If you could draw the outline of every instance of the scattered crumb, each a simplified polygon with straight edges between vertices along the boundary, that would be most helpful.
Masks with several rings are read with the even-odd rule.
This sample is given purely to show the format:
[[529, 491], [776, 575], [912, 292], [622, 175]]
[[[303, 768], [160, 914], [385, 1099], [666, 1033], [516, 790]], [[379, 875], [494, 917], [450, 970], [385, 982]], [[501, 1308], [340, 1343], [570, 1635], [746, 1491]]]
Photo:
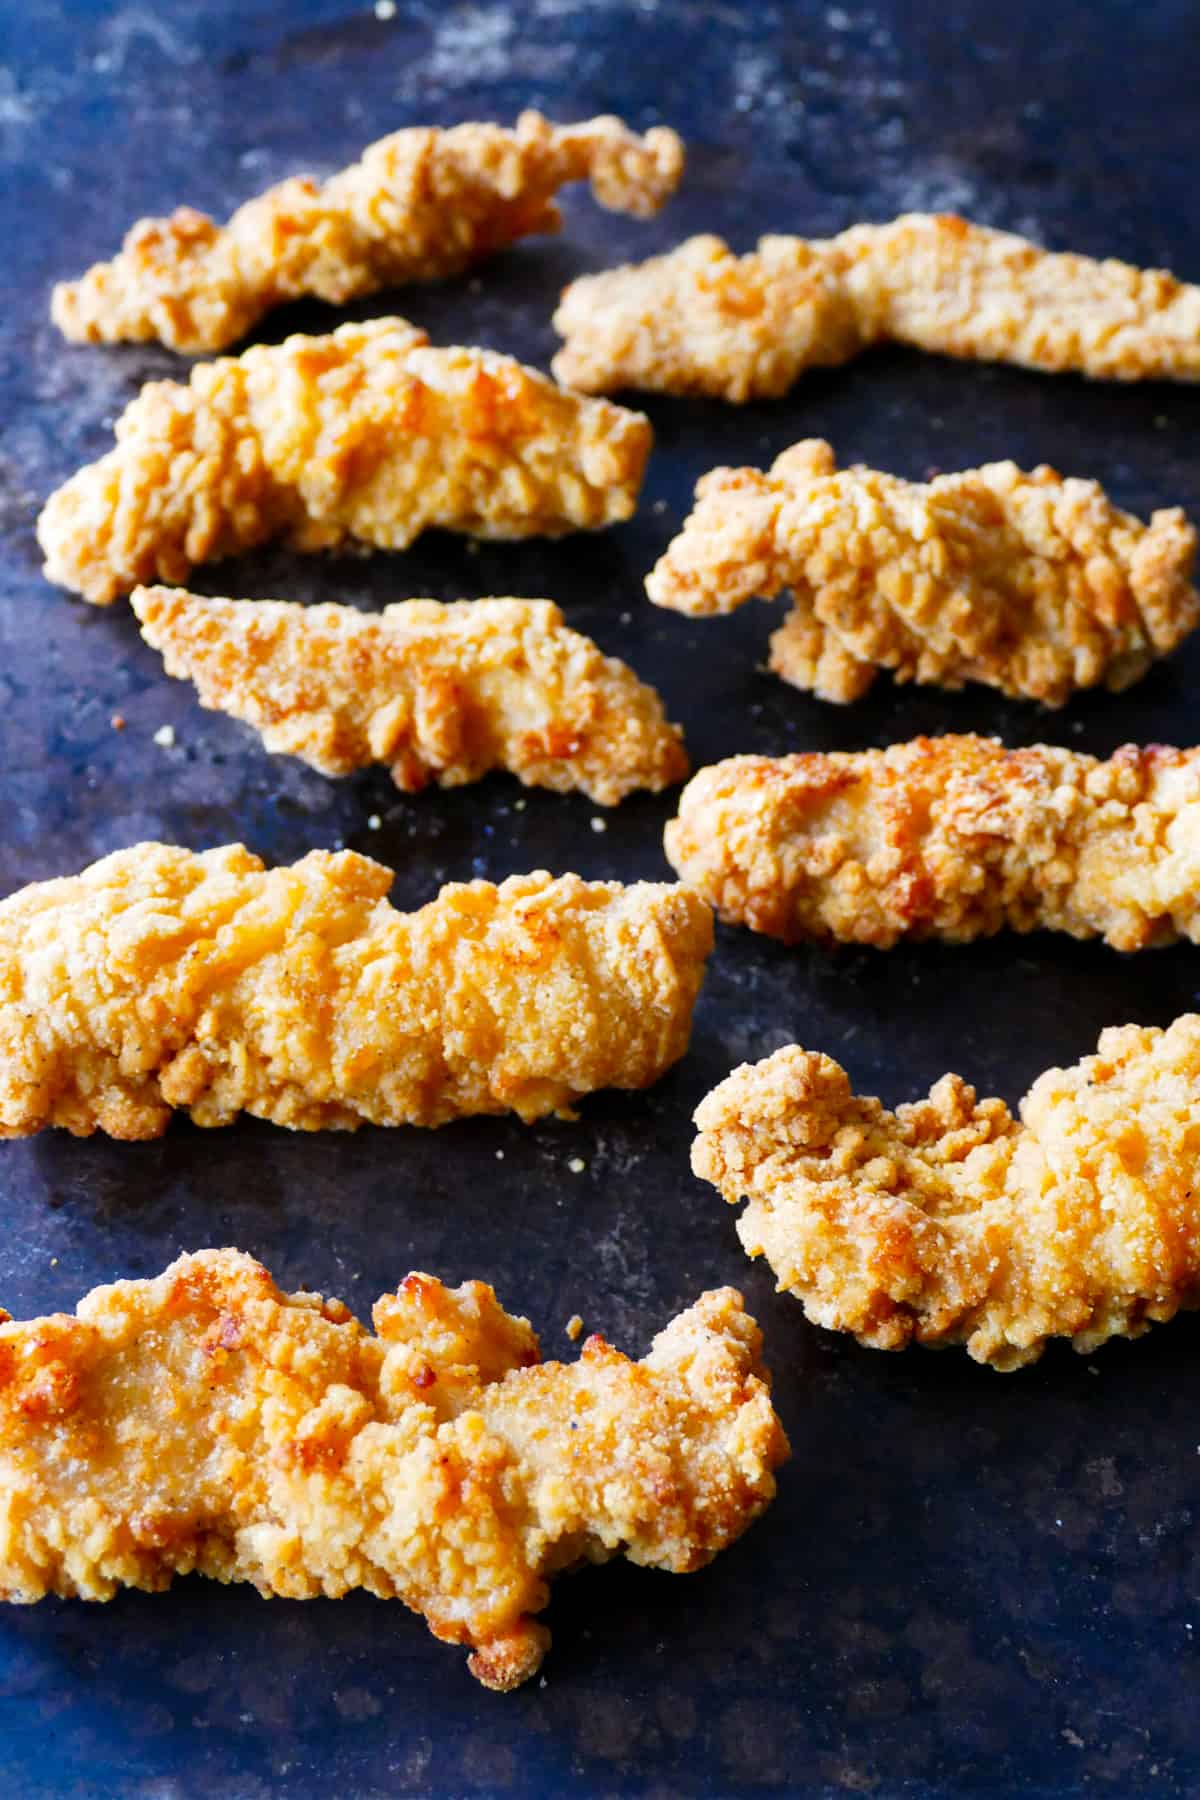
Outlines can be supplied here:
[[174, 728], [169, 724], [164, 724], [153, 733], [153, 742], [161, 748], [172, 748], [176, 743], [176, 734]]
[[50, 1267], [54, 1267], [58, 1266], [59, 1259], [55, 1256], [50, 1258]]
[[525, 811], [527, 803], [525, 799], [521, 798], [514, 801], [513, 806], [514, 811]]
[[619, 614], [619, 622], [623, 625], [629, 625], [632, 621], [632, 613], [627, 611]]
[[662, 515], [667, 511], [667, 502], [661, 498], [655, 500], [652, 505], [652, 510], [655, 514]]
[[565, 1332], [568, 1338], [573, 1342], [577, 1341], [583, 1330], [583, 1321], [579, 1313], [574, 1313], [565, 1324]]
[[504, 1160], [505, 1152], [501, 1149], [496, 1149], [495, 1156], [496, 1160]]
[[375, 0], [373, 11], [375, 16], [380, 21], [390, 21], [395, 17], [397, 9], [395, 0]]
[[1085, 1747], [1085, 1740], [1075, 1731], [1071, 1727], [1067, 1727], [1062, 1730], [1061, 1736], [1070, 1744], [1077, 1749], [1081, 1749]]
[[587, 1166], [585, 1160], [579, 1157], [576, 1157], [571, 1159], [568, 1165], [570, 1171], [575, 1174], [580, 1174], [585, 1171]]
[[120, 713], [115, 713], [111, 716], [110, 723], [112, 728], [116, 731], [121, 731], [125, 729], [126, 723], [124, 715]]
[[605, 820], [598, 816], [593, 816], [590, 822], [591, 828], [595, 833], [604, 833], [607, 829], [607, 824]]
[[375, 812], [368, 816], [367, 823], [368, 830], [376, 831], [381, 828], [382, 821], [380, 815]]

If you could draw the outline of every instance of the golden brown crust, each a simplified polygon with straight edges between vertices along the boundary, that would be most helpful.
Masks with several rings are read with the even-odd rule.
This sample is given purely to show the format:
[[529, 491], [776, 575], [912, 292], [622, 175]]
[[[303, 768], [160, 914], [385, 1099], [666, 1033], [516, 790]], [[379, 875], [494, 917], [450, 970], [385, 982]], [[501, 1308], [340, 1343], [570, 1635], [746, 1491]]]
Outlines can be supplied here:
[[843, 362], [874, 343], [892, 340], [943, 354], [1110, 379], [1200, 379], [1200, 290], [1163, 271], [1045, 251], [1024, 239], [949, 215], [908, 214], [885, 225], [858, 225], [829, 240], [765, 236], [754, 252], [739, 258], [716, 236], [693, 237], [668, 255], [577, 280], [565, 290], [554, 323], [566, 342], [552, 365], [561, 381], [585, 391], [606, 392], [625, 387], [714, 395], [733, 402], [783, 394], [807, 368]]
[[1082, 1354], [1200, 1304], [1200, 1016], [1187, 1014], [1165, 1031], [1131, 1026], [1104, 1031], [1096, 1055], [1041, 1076], [1023, 1102], [1018, 1123], [1001, 1100], [980, 1100], [958, 1076], [946, 1075], [924, 1101], [886, 1111], [877, 1099], [856, 1097], [838, 1063], [792, 1045], [732, 1073], [698, 1107], [692, 1167], [730, 1202], [750, 1201], [737, 1226], [747, 1254], [766, 1256], [782, 1288], [797, 1295], [813, 1323], [850, 1332], [871, 1348], [964, 1344], [973, 1358], [1005, 1371], [1036, 1360], [1051, 1337], [1066, 1336]]
[[542, 873], [447, 886], [422, 910], [403, 915], [386, 903], [392, 872], [353, 852], [314, 851], [293, 866], [270, 870], [240, 845], [198, 853], [146, 843], [108, 856], [79, 875], [29, 886], [0, 903], [0, 1138], [28, 1135], [49, 1125], [131, 1139], [161, 1135], [175, 1107], [206, 1127], [227, 1124], [242, 1110], [296, 1129], [354, 1128], [361, 1123], [438, 1125], [467, 1114], [515, 1111], [525, 1120], [567, 1111], [581, 1095], [606, 1086], [648, 1086], [683, 1054], [712, 936], [711, 911], [698, 897], [675, 885], [596, 883]]
[[769, 470], [715, 468], [698, 482], [696, 507], [645, 583], [655, 604], [697, 616], [728, 612], [755, 596], [770, 600], [790, 590], [796, 611], [772, 638], [771, 666], [783, 679], [837, 703], [859, 698], [881, 667], [898, 680], [958, 688], [971, 680], [1056, 707], [1078, 690], [1102, 684], [1115, 691], [1132, 683], [1200, 623], [1200, 598], [1192, 584], [1197, 534], [1178, 508], [1156, 511], [1148, 526], [1113, 505], [1096, 482], [1062, 477], [1044, 464], [1028, 474], [1006, 461], [916, 484], [860, 465], [838, 472], [829, 444], [808, 439], [783, 452]]
[[640, 682], [628, 667], [567, 626], [560, 611], [550, 601], [493, 599], [445, 604], [423, 599], [397, 603], [372, 616], [347, 606], [211, 599], [168, 588], [141, 588], [131, 598], [146, 640], [163, 653], [167, 673], [195, 681], [203, 706], [227, 712], [259, 729], [268, 750], [296, 755], [332, 777], [377, 761], [388, 763], [397, 786], [415, 792], [434, 779], [446, 787], [476, 780], [494, 768], [508, 768], [527, 785], [585, 792], [601, 805], [613, 805], [638, 787], [658, 791], [684, 778], [688, 768], [679, 728], [667, 723], [658, 693]]
[[516, 538], [598, 528], [632, 516], [652, 436], [649, 423], [641, 414], [565, 392], [538, 372], [489, 350], [431, 347], [424, 333], [399, 318], [344, 325], [327, 337], [300, 336], [193, 368], [188, 383], [149, 382], [116, 423], [116, 447], [52, 494], [37, 524], [48, 579], [101, 605], [145, 581], [182, 581], [191, 568], [282, 537], [294, 549], [311, 552], [359, 546], [401, 549], [432, 525], [490, 538]]
[[732, 758], [700, 771], [682, 793], [678, 815], [665, 829], [666, 856], [681, 877], [730, 921], [787, 941], [840, 941], [889, 948], [902, 938], [938, 937], [960, 943], [1004, 929], [1058, 929], [1079, 938], [1102, 937], [1117, 950], [1133, 951], [1186, 938], [1200, 942], [1200, 751], [1126, 745], [1106, 761], [1046, 745], [1008, 751], [996, 739], [945, 735], [863, 752]]
[[537, 1671], [550, 1637], [534, 1616], [547, 1604], [549, 1578], [574, 1564], [624, 1554], [636, 1563], [682, 1573], [703, 1565], [738, 1536], [769, 1504], [788, 1444], [771, 1406], [759, 1332], [732, 1288], [706, 1293], [660, 1333], [646, 1359], [634, 1363], [593, 1336], [575, 1364], [539, 1363], [538, 1341], [526, 1321], [503, 1313], [491, 1288], [476, 1280], [453, 1290], [417, 1272], [375, 1305], [373, 1337], [338, 1303], [307, 1292], [286, 1296], [252, 1258], [229, 1248], [182, 1256], [156, 1279], [96, 1288], [72, 1314], [0, 1325], [0, 1598], [29, 1604], [50, 1593], [106, 1601], [123, 1585], [160, 1591], [180, 1572], [251, 1582], [263, 1593], [301, 1599], [365, 1589], [422, 1613], [438, 1639], [472, 1647], [471, 1671], [492, 1689], [511, 1689]]
[[132, 227], [117, 258], [93, 266], [80, 280], [55, 286], [51, 308], [54, 322], [75, 342], [159, 341], [182, 352], [220, 351], [240, 337], [270, 308], [308, 294], [338, 305], [388, 286], [436, 279], [461, 271], [529, 233], [557, 231], [561, 220], [553, 196], [566, 183], [587, 179], [603, 207], [645, 219], [660, 209], [678, 185], [684, 162], [683, 144], [672, 130], [657, 126], [639, 137], [614, 116], [599, 117], [570, 126], [553, 126], [535, 111], [526, 111], [513, 131], [488, 123], [465, 123], [447, 130], [424, 127], [403, 129], [368, 146], [361, 159], [322, 184], [304, 176], [286, 180], [237, 209], [225, 227], [187, 206], [166, 218], [141, 219]]

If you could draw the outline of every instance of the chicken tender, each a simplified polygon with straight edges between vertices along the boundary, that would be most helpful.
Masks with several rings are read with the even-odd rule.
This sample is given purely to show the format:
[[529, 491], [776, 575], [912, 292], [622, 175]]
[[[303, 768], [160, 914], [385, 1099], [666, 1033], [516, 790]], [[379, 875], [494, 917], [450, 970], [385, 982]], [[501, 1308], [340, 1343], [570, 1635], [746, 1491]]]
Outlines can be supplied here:
[[1200, 751], [1126, 745], [1106, 761], [1046, 745], [1008, 751], [995, 738], [945, 735], [863, 752], [735, 757], [699, 772], [681, 795], [679, 814], [665, 829], [666, 856], [682, 879], [718, 909], [723, 919], [786, 941], [837, 941], [889, 948], [902, 938], [940, 938], [960, 943], [1007, 928], [1025, 932], [1046, 927], [1132, 951], [1200, 936]]
[[731, 1203], [749, 1200], [737, 1228], [747, 1254], [766, 1257], [782, 1289], [797, 1295], [814, 1324], [852, 1333], [869, 1348], [963, 1344], [974, 1359], [1007, 1371], [1035, 1361], [1052, 1337], [1066, 1337], [1086, 1355], [1114, 1336], [1133, 1337], [1200, 1300], [1200, 1015], [1186, 1015], [1165, 1031], [1129, 1026], [1104, 1031], [1096, 1055], [1039, 1077], [1014, 1118], [1000, 1099], [982, 1100], [958, 1076], [946, 1075], [925, 1100], [888, 1111], [875, 1099], [854, 1096], [846, 1072], [830, 1058], [789, 1045], [758, 1064], [739, 1067], [700, 1103], [691, 1166]]
[[354, 1128], [360, 1124], [436, 1126], [466, 1114], [515, 1112], [526, 1121], [569, 1110], [578, 1097], [602, 1087], [647, 1087], [683, 1054], [712, 936], [711, 912], [700, 898], [678, 885], [599, 883], [544, 872], [448, 886], [417, 913], [400, 914], [386, 902], [393, 872], [356, 853], [314, 851], [294, 865], [270, 870], [238, 844], [204, 852], [147, 842], [112, 854], [76, 876], [32, 885], [0, 902], [0, 1138], [29, 1135], [49, 1125], [131, 1139], [161, 1136], [175, 1107], [203, 1126], [225, 1126], [242, 1110], [293, 1129]]
[[191, 568], [278, 539], [304, 553], [366, 546], [400, 550], [433, 525], [485, 538], [511, 539], [598, 528], [632, 516], [652, 438], [648, 419], [619, 407], [567, 393], [535, 370], [489, 350], [431, 347], [425, 333], [396, 318], [343, 325], [328, 337], [295, 337], [193, 368], [187, 385], [166, 381], [148, 383], [116, 422], [116, 447], [53, 493], [37, 522], [47, 578], [97, 604], [106, 604], [144, 581], [181, 582]]
[[553, 323], [565, 342], [553, 365], [560, 381], [584, 391], [605, 392], [625, 387], [714, 396], [736, 403], [784, 394], [808, 368], [843, 363], [873, 345], [890, 340], [958, 358], [1011, 363], [1048, 372], [1072, 371], [1103, 379], [1200, 379], [1200, 289], [1164, 272], [1070, 254], [1052, 254], [1015, 235], [972, 224], [954, 215], [907, 214], [885, 225], [858, 225], [828, 240], [764, 236], [755, 252], [737, 258], [718, 236], [695, 236], [667, 255], [576, 280], [565, 290]]
[[1156, 511], [1148, 526], [1112, 505], [1096, 481], [1062, 477], [1044, 464], [1028, 474], [1009, 461], [916, 484], [859, 465], [837, 472], [832, 449], [823, 440], [806, 440], [785, 451], [768, 470], [717, 468], [700, 480], [695, 509], [645, 583], [654, 604], [697, 616], [729, 612], [756, 595], [768, 600], [790, 590], [796, 610], [772, 639], [770, 667], [786, 681], [839, 704], [860, 698], [882, 667], [898, 681], [961, 688], [968, 680], [1058, 707], [1075, 691], [1102, 684], [1113, 691], [1129, 686], [1200, 623], [1200, 598], [1192, 584], [1197, 535], [1179, 508]]
[[403, 129], [369, 145], [361, 160], [322, 183], [294, 176], [240, 207], [224, 227], [190, 207], [134, 224], [115, 260], [94, 265], [80, 280], [55, 286], [51, 308], [54, 322], [75, 342], [159, 341], [180, 352], [219, 351], [245, 334], [270, 308], [308, 294], [339, 305], [384, 287], [454, 275], [532, 233], [556, 231], [562, 221], [553, 196], [565, 184], [587, 179], [603, 207], [643, 218], [656, 213], [677, 187], [684, 165], [684, 147], [675, 132], [659, 126], [640, 136], [609, 115], [569, 126], [553, 126], [535, 111], [527, 111], [512, 131], [486, 123]]
[[712, 1290], [660, 1332], [645, 1360], [635, 1363], [593, 1335], [575, 1364], [540, 1363], [538, 1341], [527, 1321], [504, 1313], [489, 1286], [474, 1280], [454, 1289], [416, 1272], [374, 1306], [372, 1336], [334, 1299], [280, 1292], [263, 1266], [234, 1249], [183, 1255], [158, 1277], [95, 1288], [71, 1314], [0, 1325], [0, 1598], [29, 1604], [51, 1593], [103, 1602], [124, 1585], [158, 1592], [186, 1572], [254, 1584], [264, 1596], [337, 1598], [356, 1588], [405, 1602], [441, 1640], [471, 1647], [470, 1669], [487, 1688], [508, 1691], [537, 1672], [550, 1640], [538, 1619], [556, 1572], [623, 1554], [635, 1563], [682, 1574], [701, 1567], [737, 1538], [769, 1504], [788, 1444], [772, 1408], [758, 1331], [734, 1289]]
[[560, 610], [549, 601], [494, 599], [444, 604], [422, 599], [393, 604], [376, 616], [334, 603], [317, 606], [207, 598], [168, 588], [141, 588], [131, 598], [147, 641], [163, 653], [167, 673], [195, 681], [202, 705], [244, 720], [260, 732], [269, 751], [298, 755], [322, 773], [337, 777], [369, 763], [387, 762], [398, 788], [416, 792], [433, 779], [446, 787], [476, 780], [493, 768], [511, 769], [526, 785], [585, 792], [600, 805], [613, 805], [638, 787], [658, 791], [686, 776], [687, 762], [679, 729], [667, 723], [659, 696], [618, 659], [605, 657], [591, 640], [567, 628]]

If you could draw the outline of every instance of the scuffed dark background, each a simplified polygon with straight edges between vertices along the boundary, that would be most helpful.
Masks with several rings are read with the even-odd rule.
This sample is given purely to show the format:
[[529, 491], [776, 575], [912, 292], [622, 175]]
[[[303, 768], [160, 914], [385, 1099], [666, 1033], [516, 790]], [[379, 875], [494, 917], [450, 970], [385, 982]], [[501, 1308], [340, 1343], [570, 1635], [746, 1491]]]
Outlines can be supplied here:
[[[633, 1351], [704, 1285], [738, 1280], [763, 1323], [794, 1453], [773, 1512], [709, 1572], [681, 1581], [616, 1567], [560, 1582], [545, 1677], [509, 1699], [486, 1695], [404, 1610], [362, 1598], [298, 1606], [188, 1580], [164, 1597], [125, 1595], [103, 1610], [53, 1602], [0, 1619], [0, 1786], [13, 1796], [535, 1795], [1192, 1794], [1200, 1781], [1196, 1659], [1197, 1327], [1183, 1322], [1085, 1361], [1059, 1349], [1032, 1372], [1000, 1379], [957, 1354], [884, 1357], [813, 1331], [738, 1250], [731, 1215], [688, 1172], [689, 1112], [730, 1065], [793, 1039], [830, 1051], [890, 1102], [914, 1095], [949, 1066], [1014, 1102], [1043, 1066], [1085, 1054], [1107, 1022], [1165, 1022], [1197, 1002], [1200, 962], [1189, 947], [1134, 960], [1049, 939], [826, 956], [724, 933], [699, 1012], [693, 1054], [648, 1097], [597, 1097], [576, 1126], [478, 1122], [441, 1131], [295, 1138], [252, 1122], [206, 1136], [177, 1121], [163, 1142], [138, 1147], [52, 1136], [0, 1148], [0, 1298], [17, 1316], [69, 1306], [96, 1281], [155, 1272], [181, 1248], [233, 1242], [262, 1257], [282, 1283], [334, 1290], [360, 1312], [411, 1267], [489, 1278], [559, 1354], [571, 1312]], [[573, 194], [562, 239], [526, 243], [471, 280], [375, 298], [362, 312], [405, 311], [443, 341], [481, 342], [545, 365], [556, 291], [574, 275], [711, 229], [744, 248], [764, 229], [819, 234], [909, 208], [952, 208], [1052, 243], [1200, 273], [1194, 178], [1200, 14], [1185, 3], [735, 5], [616, 0], [398, 4], [391, 19], [348, 0], [4, 4], [0, 5], [0, 893], [149, 836], [204, 846], [239, 837], [273, 860], [344, 842], [394, 865], [399, 904], [423, 901], [443, 879], [545, 866], [599, 876], [665, 875], [658, 842], [670, 800], [632, 799], [594, 832], [592, 806], [493, 781], [455, 794], [400, 798], [379, 771], [336, 785], [281, 759], [166, 680], [125, 607], [90, 611], [41, 582], [32, 519], [47, 491], [108, 445], [111, 422], [145, 378], [179, 371], [166, 351], [67, 349], [46, 318], [49, 283], [112, 251], [132, 218], [186, 200], [219, 213], [289, 171], [333, 171], [371, 138], [406, 123], [512, 116], [530, 102], [563, 119], [605, 110], [677, 124], [691, 143], [686, 191], [651, 225], [611, 218]], [[404, 558], [321, 565], [274, 553], [206, 572], [210, 591], [377, 604], [405, 595], [541, 594], [664, 689], [698, 764], [737, 750], [864, 746], [926, 730], [977, 728], [1107, 752], [1127, 738], [1193, 742], [1200, 641], [1125, 696], [1085, 699], [1052, 717], [984, 695], [895, 692], [838, 712], [761, 674], [769, 610], [695, 624], [648, 608], [639, 581], [683, 515], [694, 477], [717, 461], [764, 461], [801, 434], [826, 433], [841, 453], [914, 476], [1006, 455], [1100, 477], [1126, 505], [1200, 504], [1195, 454], [1200, 398], [1185, 389], [1101, 387], [895, 352], [805, 380], [785, 402], [743, 409], [649, 400], [659, 440], [639, 518], [602, 538], [493, 549], [430, 536]], [[319, 307], [272, 317], [263, 336], [334, 323]]]

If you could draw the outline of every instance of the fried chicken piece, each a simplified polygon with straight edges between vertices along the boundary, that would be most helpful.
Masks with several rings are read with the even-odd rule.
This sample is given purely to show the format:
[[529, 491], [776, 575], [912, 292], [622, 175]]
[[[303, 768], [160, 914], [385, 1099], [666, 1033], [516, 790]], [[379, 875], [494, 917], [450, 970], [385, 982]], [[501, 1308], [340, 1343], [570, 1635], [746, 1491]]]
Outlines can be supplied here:
[[742, 1533], [774, 1498], [773, 1472], [789, 1450], [771, 1405], [759, 1331], [733, 1288], [708, 1292], [658, 1334], [646, 1359], [635, 1363], [593, 1335], [575, 1364], [540, 1363], [538, 1341], [527, 1321], [504, 1313], [489, 1286], [474, 1280], [454, 1289], [416, 1272], [375, 1304], [373, 1337], [334, 1299], [280, 1292], [263, 1266], [234, 1249], [183, 1255], [158, 1277], [95, 1288], [71, 1314], [0, 1325], [0, 1599], [30, 1604], [50, 1593], [104, 1602], [122, 1585], [159, 1592], [179, 1573], [252, 1582], [264, 1596], [337, 1598], [356, 1588], [405, 1602], [442, 1641], [471, 1646], [470, 1669], [486, 1687], [505, 1692], [537, 1672], [550, 1640], [535, 1616], [548, 1602], [550, 1577], [574, 1565], [625, 1555], [634, 1563], [685, 1574], [704, 1565]]
[[786, 941], [837, 941], [889, 948], [902, 938], [940, 938], [959, 943], [1002, 930], [1054, 929], [1130, 952], [1186, 938], [1200, 943], [1200, 751], [1126, 745], [1106, 761], [1045, 745], [1009, 751], [997, 739], [945, 735], [863, 752], [735, 757], [700, 771], [681, 795], [679, 814], [665, 829], [665, 853], [680, 877], [720, 911], [721, 918]]
[[48, 1125], [130, 1139], [160, 1136], [174, 1107], [204, 1126], [226, 1125], [241, 1111], [297, 1129], [411, 1124], [435, 1126], [468, 1114], [514, 1111], [527, 1121], [558, 1113], [595, 1088], [648, 1086], [683, 1054], [712, 936], [711, 912], [698, 896], [674, 884], [596, 882], [538, 872], [493, 883], [449, 884], [421, 910], [402, 915], [386, 902], [393, 872], [356, 853], [313, 851], [295, 865], [270, 870], [239, 844], [203, 852], [149, 843], [114, 853], [75, 876], [28, 886], [0, 903], [0, 1138], [30, 1135]]
[[888, 1111], [874, 1098], [856, 1097], [838, 1063], [793, 1045], [733, 1072], [697, 1109], [692, 1167], [730, 1202], [750, 1201], [737, 1226], [748, 1255], [765, 1255], [782, 1289], [797, 1295], [814, 1324], [850, 1332], [869, 1348], [963, 1344], [974, 1359], [1007, 1371], [1036, 1360], [1051, 1337], [1065, 1336], [1085, 1355], [1115, 1335], [1133, 1337], [1200, 1300], [1200, 1015], [1186, 1015], [1165, 1031], [1129, 1026], [1105, 1030], [1095, 1055], [1040, 1076], [1021, 1105], [1019, 1122], [999, 1099], [982, 1100], [956, 1075], [943, 1076], [925, 1100]]
[[843, 363], [874, 344], [892, 340], [958, 358], [1012, 363], [1049, 372], [1072, 371], [1104, 379], [1200, 379], [1200, 290], [1163, 271], [1139, 269], [1117, 261], [1048, 253], [1021, 237], [976, 225], [953, 215], [907, 214], [885, 225], [859, 225], [827, 240], [770, 235], [739, 259], [718, 236], [694, 236], [671, 253], [574, 281], [564, 292], [553, 322], [566, 341], [552, 365], [560, 381], [584, 391], [605, 392], [624, 387], [716, 396], [732, 402], [782, 395], [809, 368]]
[[342, 325], [328, 337], [298, 336], [193, 368], [187, 385], [166, 381], [148, 383], [116, 422], [116, 447], [52, 494], [37, 524], [48, 579], [100, 605], [153, 578], [180, 582], [191, 568], [281, 538], [299, 552], [353, 547], [405, 548], [427, 527], [438, 526], [486, 538], [511, 539], [601, 527], [632, 516], [653, 432], [643, 415], [565, 392], [539, 373], [491, 350], [431, 347], [425, 333], [397, 318]]
[[881, 667], [896, 679], [956, 689], [971, 681], [1058, 707], [1075, 691], [1100, 684], [1117, 691], [1135, 681], [1200, 623], [1200, 598], [1192, 584], [1197, 535], [1179, 508], [1156, 510], [1148, 526], [1112, 505], [1096, 482], [1062, 477], [1044, 464], [1028, 475], [1007, 461], [917, 484], [859, 465], [837, 472], [832, 449], [822, 440], [804, 440], [782, 453], [769, 470], [716, 468], [700, 479], [696, 507], [645, 583], [654, 604], [697, 616], [729, 612], [756, 595], [769, 600], [790, 589], [796, 610], [772, 639], [770, 667], [786, 681], [840, 704], [862, 696]]
[[393, 604], [376, 616], [333, 603], [317, 606], [207, 598], [168, 588], [141, 588], [131, 598], [147, 641], [162, 652], [168, 674], [195, 681], [203, 705], [246, 721], [260, 732], [269, 751], [298, 755], [323, 774], [338, 776], [375, 761], [387, 762], [397, 786], [413, 793], [435, 779], [445, 787], [476, 780], [494, 768], [508, 768], [527, 785], [584, 792], [601, 805], [613, 805], [638, 787], [657, 791], [683, 778], [688, 768], [680, 731], [666, 721], [660, 697], [622, 663], [567, 626], [559, 609], [549, 601], [493, 599], [447, 604], [422, 599]]
[[271, 308], [307, 294], [338, 305], [388, 286], [452, 276], [532, 233], [557, 231], [562, 221], [553, 196], [562, 185], [589, 179], [596, 199], [607, 209], [646, 218], [656, 213], [678, 186], [685, 158], [681, 139], [663, 126], [638, 135], [613, 116], [598, 117], [569, 126], [554, 126], [535, 111], [526, 111], [512, 130], [485, 123], [403, 129], [371, 144], [358, 162], [324, 182], [294, 176], [240, 207], [224, 227], [190, 207], [134, 224], [115, 260], [94, 265], [80, 280], [54, 287], [51, 315], [66, 337], [76, 342], [159, 341], [181, 352], [219, 351], [241, 337]]

